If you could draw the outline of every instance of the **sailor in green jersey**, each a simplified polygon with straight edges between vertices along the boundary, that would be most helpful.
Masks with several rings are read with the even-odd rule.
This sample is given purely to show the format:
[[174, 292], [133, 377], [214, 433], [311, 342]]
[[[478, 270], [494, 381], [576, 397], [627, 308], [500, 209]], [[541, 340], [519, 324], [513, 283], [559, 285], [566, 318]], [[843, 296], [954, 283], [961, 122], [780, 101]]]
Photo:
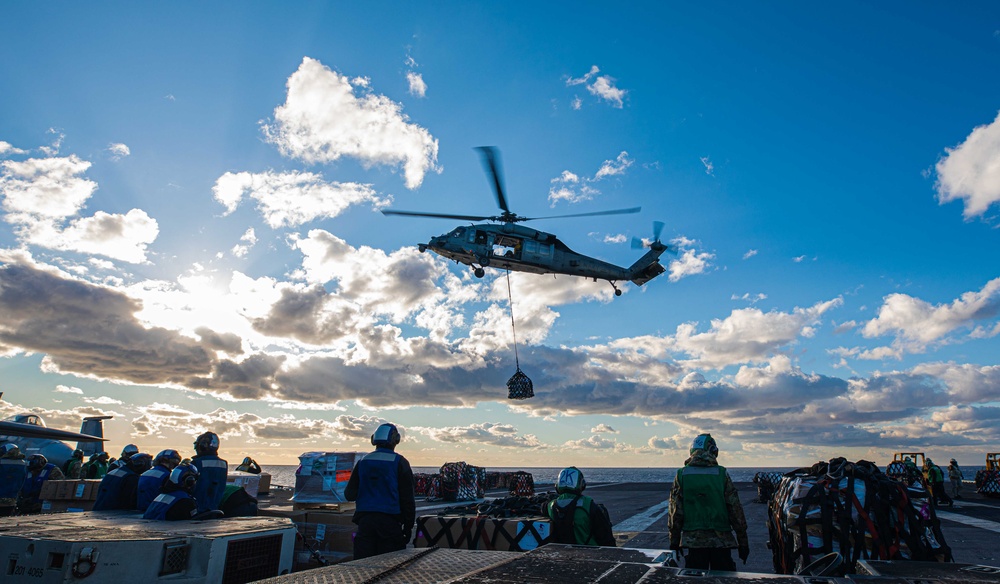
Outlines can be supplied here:
[[582, 493], [587, 486], [582, 472], [575, 467], [568, 467], [560, 472], [555, 485], [559, 497], [549, 502], [543, 507], [543, 512], [551, 519], [552, 539], [555, 543], [615, 547], [616, 544], [612, 530], [612, 525], [606, 509]]
[[670, 548], [678, 551], [685, 547], [688, 551], [685, 560], [685, 568], [735, 571], [736, 567], [730, 551], [733, 547], [738, 549], [740, 559], [745, 563], [749, 553], [746, 518], [736, 490], [725, 468], [717, 464], [718, 446], [710, 434], [702, 434], [695, 439], [690, 450], [690, 457], [678, 471], [670, 493], [668, 525], [670, 537]]

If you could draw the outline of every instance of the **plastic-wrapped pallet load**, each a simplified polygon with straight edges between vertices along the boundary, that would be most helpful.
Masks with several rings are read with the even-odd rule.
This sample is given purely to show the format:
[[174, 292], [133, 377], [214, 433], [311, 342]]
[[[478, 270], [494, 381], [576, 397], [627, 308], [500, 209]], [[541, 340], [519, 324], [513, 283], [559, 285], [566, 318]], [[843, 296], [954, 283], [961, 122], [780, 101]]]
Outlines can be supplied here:
[[355, 464], [364, 457], [366, 453], [354, 452], [308, 452], [299, 456], [300, 466], [296, 471], [295, 488], [291, 500], [297, 504], [325, 504], [346, 502], [344, 492]]
[[849, 571], [861, 559], [896, 560], [952, 561], [950, 549], [945, 542], [931, 501], [921, 484], [909, 487], [884, 475], [873, 462], [861, 461], [855, 463], [839, 458], [785, 474], [769, 504], [768, 523], [774, 568], [777, 573], [794, 574], [813, 561], [831, 552], [839, 552], [844, 558], [844, 569]]

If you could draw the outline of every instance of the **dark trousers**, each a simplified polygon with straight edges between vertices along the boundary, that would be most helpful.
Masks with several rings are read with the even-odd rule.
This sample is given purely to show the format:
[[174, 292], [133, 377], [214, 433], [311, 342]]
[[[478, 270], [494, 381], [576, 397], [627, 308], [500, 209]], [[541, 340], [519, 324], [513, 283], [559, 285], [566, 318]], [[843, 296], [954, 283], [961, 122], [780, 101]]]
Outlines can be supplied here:
[[394, 517], [383, 513], [366, 513], [358, 519], [358, 531], [354, 540], [354, 556], [355, 560], [405, 549], [408, 542], [404, 537], [402, 524]]
[[693, 569], [732, 571], [736, 571], [736, 566], [729, 548], [688, 548], [688, 552], [685, 558], [685, 568]]
[[936, 503], [940, 505], [948, 505], [952, 504], [952, 499], [947, 495], [943, 481], [931, 483], [931, 492]]

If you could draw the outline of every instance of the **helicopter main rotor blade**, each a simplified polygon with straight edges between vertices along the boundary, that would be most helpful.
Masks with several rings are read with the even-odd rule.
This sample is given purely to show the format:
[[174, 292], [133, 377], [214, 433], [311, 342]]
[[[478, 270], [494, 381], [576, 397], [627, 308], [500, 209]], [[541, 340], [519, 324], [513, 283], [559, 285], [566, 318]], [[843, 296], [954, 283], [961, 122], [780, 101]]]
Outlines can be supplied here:
[[499, 152], [497, 148], [491, 146], [487, 147], [478, 147], [475, 149], [480, 151], [483, 157], [484, 167], [492, 181], [492, 185], [499, 208], [506, 213], [510, 212], [508, 206], [503, 185], [499, 159]]
[[427, 217], [451, 219], [461, 220], [478, 221], [492, 219], [492, 216], [475, 216], [467, 215], [445, 214], [422, 212], [384, 210], [380, 211], [385, 215], [411, 216], [420, 217]]
[[633, 208], [623, 209], [574, 214], [534, 217], [520, 219], [523, 221], [543, 219], [580, 217], [608, 215], [625, 214], [637, 213], [641, 211], [641, 207], [635, 207]]

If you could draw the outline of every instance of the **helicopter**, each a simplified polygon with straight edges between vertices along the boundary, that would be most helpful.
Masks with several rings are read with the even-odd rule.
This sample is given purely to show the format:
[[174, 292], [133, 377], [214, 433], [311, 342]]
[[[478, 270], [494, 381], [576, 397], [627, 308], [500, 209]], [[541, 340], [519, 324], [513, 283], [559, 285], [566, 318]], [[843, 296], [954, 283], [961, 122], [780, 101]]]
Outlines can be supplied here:
[[523, 217], [510, 211], [503, 183], [498, 150], [494, 147], [479, 147], [485, 170], [489, 178], [501, 215], [463, 215], [382, 209], [384, 215], [443, 218], [460, 220], [493, 222], [458, 227], [448, 233], [431, 238], [429, 242], [418, 244], [419, 252], [430, 251], [473, 268], [474, 277], [484, 278], [486, 267], [540, 274], [562, 274], [609, 281], [617, 297], [623, 293], [617, 285], [617, 281], [630, 281], [637, 286], [641, 286], [664, 272], [665, 268], [659, 262], [659, 257], [666, 251], [676, 252], [672, 247], [662, 243], [659, 238], [664, 223], [654, 222], [653, 240], [648, 242], [633, 237], [632, 248], [646, 247], [650, 250], [628, 268], [622, 267], [573, 251], [554, 235], [517, 224], [532, 220], [637, 213], [642, 207], [585, 213], [537, 217]]

